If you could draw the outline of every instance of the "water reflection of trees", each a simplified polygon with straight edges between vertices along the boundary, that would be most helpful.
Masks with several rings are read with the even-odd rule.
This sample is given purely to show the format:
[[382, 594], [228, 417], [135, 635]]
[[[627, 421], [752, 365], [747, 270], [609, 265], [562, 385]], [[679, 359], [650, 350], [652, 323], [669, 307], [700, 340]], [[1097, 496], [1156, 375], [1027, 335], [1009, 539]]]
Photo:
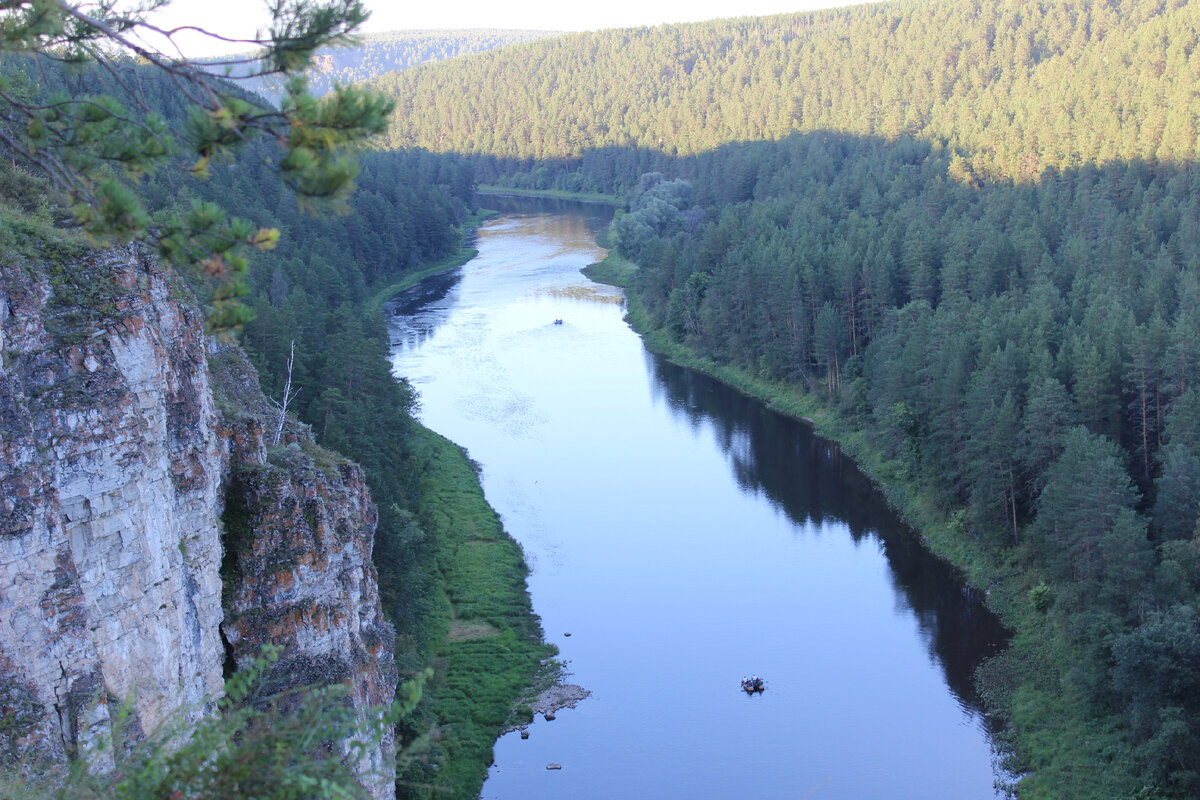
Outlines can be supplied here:
[[662, 400], [695, 430], [707, 428], [727, 456], [740, 489], [764, 496], [796, 524], [837, 522], [846, 526], [855, 543], [868, 539], [878, 541], [887, 560], [898, 602], [912, 612], [928, 650], [941, 666], [948, 686], [963, 705], [978, 712], [981, 704], [972, 679], [979, 662], [1003, 648], [1008, 637], [996, 618], [985, 608], [978, 594], [966, 586], [953, 568], [930, 553], [915, 534], [899, 520], [849, 458], [845, 457], [835, 443], [817, 437], [804, 425], [770, 411], [761, 404], [705, 376], [647, 354], [656, 399]]
[[434, 336], [440, 327], [448, 320], [451, 308], [455, 305], [458, 287], [462, 279], [462, 270], [456, 269], [449, 272], [436, 274], [407, 289], [385, 304], [384, 313], [388, 323], [391, 348], [415, 349]]
[[[433, 275], [401, 293], [385, 304], [385, 315], [389, 320], [391, 347], [416, 348], [435, 335], [449, 317], [450, 309], [456, 304], [463, 273], [460, 268], [448, 272]], [[504, 216], [537, 220], [542, 225], [553, 229], [552, 240], [564, 242], [593, 240], [606, 229], [614, 214], [614, 208], [604, 204], [582, 202], [568, 199], [512, 197], [488, 195], [480, 198], [482, 207], [500, 212]], [[625, 302], [623, 294], [605, 287], [588, 287], [580, 286], [546, 290], [550, 293], [558, 292], [575, 299], [618, 304]]]
[[615, 208], [605, 203], [586, 202], [567, 198], [537, 198], [486, 194], [478, 196], [480, 207], [498, 212], [505, 215], [540, 213], [584, 219], [593, 231], [598, 232], [606, 227], [614, 216]]

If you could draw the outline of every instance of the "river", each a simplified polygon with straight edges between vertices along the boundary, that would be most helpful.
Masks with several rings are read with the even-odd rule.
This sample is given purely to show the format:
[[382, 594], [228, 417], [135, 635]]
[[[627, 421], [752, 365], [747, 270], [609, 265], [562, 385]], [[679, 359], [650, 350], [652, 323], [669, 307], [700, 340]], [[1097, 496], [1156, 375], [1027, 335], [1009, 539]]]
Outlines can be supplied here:
[[[391, 305], [393, 367], [420, 391], [422, 422], [461, 445], [481, 464], [484, 492], [528, 557], [533, 605], [577, 682], [593, 692], [577, 708], [531, 725], [529, 739], [502, 736], [482, 796], [488, 800], [688, 798], [906, 800], [995, 798], [997, 772], [987, 719], [980, 713], [970, 676], [981, 659], [1003, 647], [1004, 632], [969, 589], [900, 524], [837, 446], [714, 381], [651, 355], [623, 320], [623, 295], [582, 277], [580, 268], [604, 256], [594, 239], [611, 214], [601, 206], [504, 200], [502, 214], [478, 230], [479, 256], [453, 274], [434, 277]], [[767, 690], [751, 697], [739, 689], [740, 678], [755, 673], [767, 679]]]

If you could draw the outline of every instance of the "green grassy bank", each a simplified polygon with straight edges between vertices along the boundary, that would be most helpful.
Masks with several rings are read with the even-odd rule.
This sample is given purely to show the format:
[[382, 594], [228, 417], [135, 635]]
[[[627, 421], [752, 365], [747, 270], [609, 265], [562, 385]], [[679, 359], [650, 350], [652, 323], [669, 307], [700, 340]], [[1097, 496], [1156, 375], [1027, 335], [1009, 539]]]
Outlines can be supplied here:
[[418, 713], [401, 736], [413, 753], [399, 773], [401, 797], [471, 800], [478, 795], [492, 757], [494, 740], [508, 725], [525, 722], [513, 708], [557, 651], [544, 643], [539, 620], [533, 613], [526, 585], [527, 566], [519, 545], [505, 532], [498, 517], [485, 500], [476, 467], [462, 448], [426, 428], [415, 426], [413, 448], [422, 476], [420, 511], [421, 525], [433, 542], [437, 571], [431, 590], [440, 596], [430, 607], [428, 625], [436, 645], [430, 656], [433, 672]]
[[[397, 656], [404, 677], [429, 674], [418, 708], [399, 726], [398, 797], [470, 800], [478, 796], [492, 759], [494, 741], [505, 728], [526, 721], [517, 709], [532, 687], [555, 678], [555, 648], [544, 643], [539, 619], [534, 615], [526, 583], [528, 571], [520, 546], [504, 531], [501, 521], [484, 497], [476, 466], [462, 448], [413, 420], [406, 444], [406, 469], [415, 479], [410, 512], [395, 512], [400, 521], [385, 538], [377, 538], [375, 553], [384, 605], [405, 634]], [[453, 255], [405, 275], [373, 292], [363, 304], [375, 316], [387, 300], [431, 275], [462, 266], [478, 253], [466, 244]], [[474, 227], [497, 212], [480, 211], [461, 224], [461, 240], [469, 243]]]
[[1064, 690], [1063, 676], [1077, 663], [1078, 654], [1071, 649], [1045, 605], [1043, 575], [1031, 566], [1024, 547], [998, 550], [970, 536], [961, 510], [946, 511], [932, 491], [911, 477], [903, 463], [883, 456], [871, 443], [868, 432], [853, 425], [822, 400], [796, 384], [765, 379], [748, 370], [709, 360], [671, 337], [667, 331], [653, 328], [636, 293], [629, 290], [629, 280], [637, 266], [612, 252], [604, 260], [583, 270], [591, 279], [627, 289], [629, 322], [649, 348], [677, 364], [701, 371], [782, 413], [810, 424], [818, 434], [838, 443], [908, 524], [920, 533], [930, 549], [960, 569], [969, 584], [986, 593], [988, 606], [1014, 634], [1008, 652], [982, 665], [979, 686], [993, 713], [1009, 724], [997, 737], [1007, 768], [1022, 776], [1018, 794], [1023, 798], [1113, 798], [1139, 796], [1130, 748], [1110, 722], [1084, 713], [1084, 703]]

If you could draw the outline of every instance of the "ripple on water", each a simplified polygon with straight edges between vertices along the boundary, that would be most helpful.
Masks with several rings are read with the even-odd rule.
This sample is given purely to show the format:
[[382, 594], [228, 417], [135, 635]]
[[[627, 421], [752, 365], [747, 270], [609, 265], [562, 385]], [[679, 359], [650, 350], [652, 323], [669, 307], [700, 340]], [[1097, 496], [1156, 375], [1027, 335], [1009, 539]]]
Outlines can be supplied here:
[[533, 398], [503, 386], [483, 387], [460, 397], [457, 404], [464, 417], [473, 421], [486, 422], [493, 425], [500, 431], [515, 438], [528, 438], [549, 419], [546, 414], [539, 410]]

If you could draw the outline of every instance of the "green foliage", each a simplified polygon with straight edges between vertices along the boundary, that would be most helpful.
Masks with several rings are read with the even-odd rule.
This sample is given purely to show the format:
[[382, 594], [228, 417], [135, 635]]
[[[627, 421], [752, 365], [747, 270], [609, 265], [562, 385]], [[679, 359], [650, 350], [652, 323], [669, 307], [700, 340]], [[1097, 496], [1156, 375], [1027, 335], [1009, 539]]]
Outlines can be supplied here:
[[134, 723], [127, 708], [118, 710], [111, 740], [100, 743], [71, 763], [66, 772], [52, 768], [19, 774], [9, 772], [3, 780], [29, 781], [20, 797], [51, 797], [66, 800], [144, 800], [148, 798], [210, 798], [214, 800], [237, 797], [288, 800], [349, 800], [366, 796], [354, 775], [354, 763], [371, 741], [378, 739], [395, 719], [415, 706], [420, 686], [408, 687], [397, 708], [356, 711], [347, 700], [347, 687], [299, 688], [280, 694], [263, 693], [280, 650], [267, 645], [262, 657], [227, 680], [224, 696], [210, 705], [215, 707], [196, 724], [192, 719], [195, 709], [184, 710], [144, 737], [132, 736]]
[[615, 250], [610, 250], [602, 261], [588, 266], [582, 271], [592, 280], [600, 283], [623, 287], [629, 286], [636, 264], [632, 261], [619, 255]]
[[[75, 232], [62, 230], [54, 225], [49, 213], [32, 213], [0, 201], [0, 247], [12, 262], [31, 264], [46, 264], [57, 265], [81, 255], [88, 249], [86, 240]], [[19, 201], [21, 197], [5, 194], [0, 189], [0, 197], [9, 202]], [[8, 172], [0, 166], [0, 177]]]
[[[1016, 715], [1016, 741], [1039, 775], [1020, 791], [1031, 796], [1095, 796], [1142, 781], [1164, 796], [1188, 796], [1188, 766], [1144, 772], [1133, 752], [1128, 698], [1114, 687], [1110, 641], [1137, 626], [1142, 614], [1196, 597], [1183, 560], [1154, 542], [1170, 537], [1185, 545], [1197, 525], [1189, 399], [1176, 378], [1171, 353], [1184, 354], [1196, 336], [1177, 324], [1192, 312], [1179, 298], [1194, 269], [1187, 246], [1198, 217], [1195, 167], [1157, 167], [1134, 163], [1046, 175], [1039, 184], [948, 183], [948, 162], [939, 148], [846, 139], [827, 134], [760, 146], [759, 162], [773, 165], [754, 202], [711, 205], [695, 231], [638, 241], [643, 258], [632, 278], [644, 323], [725, 367], [783, 377], [825, 395], [865, 431], [863, 442], [886, 458], [872, 473], [887, 484], [889, 498], [905, 507], [914, 492], [932, 509], [966, 507], [961, 534], [987, 548], [989, 556], [956, 541], [946, 550], [972, 553], [972, 569], [990, 581], [1008, 577], [1029, 601], [1009, 606], [1014, 624], [1035, 626], [1038, 634], [1013, 646], [1045, 649], [1058, 678], [1080, 696], [1063, 720], [1032, 712]], [[1123, 233], [1135, 219], [1168, 214], [1173, 223], [1138, 241]], [[1106, 765], [1105, 780], [1089, 784], [1060, 760]], [[1038, 744], [1049, 729], [1074, 730], [1071, 752]], [[833, 392], [841, 359], [862, 363], [856, 383]], [[907, 232], [919, 223], [928, 237], [923, 253], [906, 259]], [[690, 279], [709, 275], [698, 305], [683, 306]], [[697, 184], [696, 195], [720, 197], [719, 183]], [[1109, 197], [1103, 224], [1092, 215], [1098, 197]], [[1176, 743], [1180, 728], [1164, 724], [1163, 736]], [[732, 150], [711, 154], [714, 165], [736, 156]], [[908, 294], [922, 275], [924, 297]], [[1153, 529], [1138, 514], [1154, 508]], [[697, 327], [680, 326], [686, 308]]]
[[423, 525], [435, 543], [439, 584], [449, 602], [436, 610], [440, 638], [436, 646], [438, 667], [428, 692], [428, 724], [437, 728], [436, 768], [428, 763], [414, 763], [399, 777], [400, 797], [423, 798], [449, 797], [470, 800], [478, 795], [491, 760], [495, 739], [505, 726], [527, 721], [514, 706], [555, 650], [543, 643], [540, 626], [532, 611], [525, 583], [527, 568], [519, 546], [505, 533], [495, 512], [486, 504], [474, 466], [460, 448], [429, 430], [416, 433], [423, 478], [421, 509]]
[[1200, 677], [1194, 667], [1200, 658], [1200, 618], [1194, 606], [1184, 604], [1154, 614], [1135, 630], [1119, 638], [1113, 646], [1114, 667], [1113, 678], [1116, 690], [1130, 699], [1135, 734], [1139, 743], [1138, 753], [1154, 776], [1175, 793], [1194, 796], [1200, 788]]
[[1054, 800], [1065, 797], [1087, 800], [1105, 800], [1117, 797], [1132, 797], [1145, 788], [1135, 777], [1134, 757], [1120, 730], [1108, 721], [1083, 729], [1078, 726], [1078, 713], [1073, 707], [1080, 703], [1079, 698], [1052, 687], [1038, 689], [1026, 683], [1018, 692], [1011, 706], [1013, 724], [1030, 733], [1023, 741], [1025, 760], [1016, 766], [1029, 773], [1018, 784], [1020, 797], [1032, 800]]
[[1102, 538], [1114, 529], [1123, 510], [1131, 510], [1136, 497], [1130, 480], [1120, 461], [1120, 454], [1115, 445], [1080, 426], [1067, 433], [1063, 455], [1048, 471], [1046, 487], [1039, 498], [1037, 523], [1034, 529], [1045, 555], [1044, 560], [1059, 580], [1098, 579], [1110, 565], [1101, 545]]
[[[796, 134], [838, 132], [897, 141], [906, 136], [951, 144], [951, 178], [964, 184], [991, 179], [1030, 181], [1046, 169], [1133, 159], [1186, 164], [1196, 151], [1194, 78], [1189, 62], [1196, 21], [1193, 7], [1182, 0], [1151, 4], [1128, 0], [1090, 5], [1067, 1], [993, 3], [905, 0], [806, 13], [572, 34], [379, 77], [372, 84], [404, 103], [387, 136], [392, 148], [415, 146], [470, 157], [483, 183], [612, 193], [631, 191], [642, 173], [656, 171], [683, 178], [678, 161], [700, 163], [703, 154], [739, 143], [779, 141]], [[749, 200], [763, 175], [751, 161], [725, 162], [721, 202]], [[980, 277], [979, 287], [1004, 279], [999, 265]]]
[[[1189, 399], [1179, 388], [1170, 353], [1184, 354], [1195, 336], [1176, 324], [1192, 312], [1179, 298], [1194, 269], [1188, 247], [1198, 217], [1195, 166], [1152, 169], [1139, 162], [1046, 175], [1040, 184], [948, 183], [945, 151], [823, 135], [760, 146], [760, 162], [774, 165], [752, 202], [711, 205], [694, 233], [639, 241], [645, 255], [632, 279], [644, 323], [724, 366], [789, 378], [800, 386], [829, 395], [840, 360], [860, 359], [861, 378], [831, 395], [831, 403], [866, 431], [862, 441], [886, 458], [873, 474], [889, 485], [888, 498], [904, 506], [914, 491], [932, 508], [967, 508], [962, 534], [993, 552], [983, 556], [968, 543], [947, 543], [946, 550], [972, 553], [972, 567], [990, 582], [1010, 575], [1015, 595], [1041, 585], [1009, 622], [1036, 627], [1038, 634], [1013, 646], [1041, 648], [1081, 699], [1059, 720], [1032, 711], [1015, 716], [1017, 745], [1036, 765], [1038, 777], [1021, 790], [1031, 796], [1085, 797], [1143, 781], [1165, 796], [1188, 796], [1187, 766], [1144, 773], [1133, 752], [1128, 700], [1113, 684], [1108, 641], [1136, 627], [1142, 614], [1196, 597], [1184, 561], [1154, 543], [1168, 537], [1186, 545], [1197, 525]], [[1124, 233], [1134, 219], [1171, 214], [1172, 224], [1139, 241]], [[1107, 765], [1104, 780], [1090, 785], [1059, 759]], [[907, 231], [919, 223], [927, 233], [926, 252], [905, 261]], [[1074, 730], [1071, 752], [1038, 744], [1049, 729]], [[691, 308], [681, 305], [696, 274], [709, 275], [702, 298]], [[1098, 197], [1109, 197], [1103, 224], [1092, 215]], [[1171, 321], [1152, 347], [1154, 318]], [[687, 330], [677, 323], [686, 307], [698, 326]], [[926, 296], [909, 295], [920, 272]], [[711, 155], [714, 165], [736, 156], [732, 150]], [[701, 198], [723, 192], [696, 183]], [[1003, 275], [979, 278], [1003, 260]], [[1154, 508], [1153, 529], [1138, 515]], [[1163, 735], [1178, 738], [1178, 727], [1165, 726]]]
[[1157, 495], [1154, 510], [1154, 522], [1167, 538], [1186, 539], [1193, 537], [1200, 522], [1200, 391], [1191, 387], [1173, 403], [1166, 417], [1165, 445], [1161, 452], [1162, 472], [1156, 483]]
[[1028, 594], [1030, 605], [1034, 610], [1043, 613], [1047, 611], [1053, 602], [1053, 590], [1045, 582], [1041, 582], [1029, 590]]
[[[254, 151], [305, 204], [326, 201], [336, 206], [352, 191], [357, 168], [349, 153], [363, 139], [384, 129], [393, 103], [362, 90], [340, 88], [320, 101], [309, 94], [301, 76], [288, 81], [286, 99], [278, 110], [249, 98], [201, 64], [167, 56], [139, 42], [137, 36], [152, 26], [145, 16], [166, 2], [121, 9], [110, 3], [99, 4], [21, 0], [9, 6], [0, 34], [0, 104], [6, 109], [0, 129], [0, 150], [45, 179], [56, 197], [91, 236], [103, 241], [148, 237], [159, 243], [164, 256], [178, 264], [197, 264], [221, 281], [213, 298], [215, 326], [236, 327], [249, 317], [237, 300], [245, 293], [246, 252], [274, 247], [278, 233], [261, 230], [212, 203], [150, 215], [139, 191], [144, 177], [170, 167], [199, 179], [210, 175], [212, 161], [246, 151], [248, 142], [261, 137], [279, 148], [277, 157]], [[266, 38], [249, 43], [265, 49], [241, 61], [256, 75], [293, 75], [305, 67], [317, 47], [343, 42], [367, 17], [358, 0], [282, 1], [271, 4], [272, 23]], [[73, 64], [74, 73], [53, 69], [54, 60]]]

